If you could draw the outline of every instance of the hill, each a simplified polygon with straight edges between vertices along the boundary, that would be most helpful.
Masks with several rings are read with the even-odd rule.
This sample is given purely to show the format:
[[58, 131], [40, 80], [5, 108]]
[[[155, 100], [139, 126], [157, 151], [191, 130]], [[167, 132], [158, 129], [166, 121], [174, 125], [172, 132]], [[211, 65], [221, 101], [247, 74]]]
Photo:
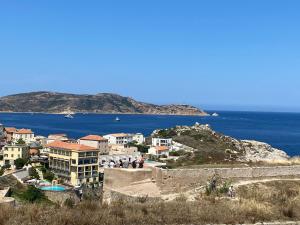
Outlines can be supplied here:
[[134, 114], [155, 114], [178, 115], [194, 115], [205, 116], [208, 114], [195, 107], [188, 105], [156, 105], [137, 101], [129, 97], [124, 97], [116, 94], [104, 93], [93, 95], [84, 95], [63, 93], [47, 92], [32, 92], [26, 93], [5, 96], [0, 98], [0, 112], [32, 112], [55, 113], [77, 112], [96, 113], [111, 113]]
[[176, 142], [185, 146], [186, 146], [187, 151], [179, 151], [180, 155], [178, 160], [169, 163], [169, 166], [176, 167], [198, 165], [209, 163], [228, 163], [255, 162], [266, 162], [286, 160], [290, 157], [285, 152], [272, 147], [268, 144], [256, 141], [240, 140], [222, 134], [215, 131], [208, 125], [201, 125], [197, 123], [193, 126], [178, 126], [168, 129], [157, 130], [153, 132], [152, 137], [158, 137], [171, 138]]

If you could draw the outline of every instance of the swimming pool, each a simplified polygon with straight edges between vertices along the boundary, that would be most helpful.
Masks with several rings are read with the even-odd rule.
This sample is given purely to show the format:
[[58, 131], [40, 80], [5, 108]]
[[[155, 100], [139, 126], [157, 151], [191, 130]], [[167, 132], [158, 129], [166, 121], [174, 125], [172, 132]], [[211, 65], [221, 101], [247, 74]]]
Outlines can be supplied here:
[[50, 191], [61, 192], [66, 190], [66, 188], [62, 186], [54, 185], [56, 186], [48, 186], [40, 187], [41, 190], [46, 191]]

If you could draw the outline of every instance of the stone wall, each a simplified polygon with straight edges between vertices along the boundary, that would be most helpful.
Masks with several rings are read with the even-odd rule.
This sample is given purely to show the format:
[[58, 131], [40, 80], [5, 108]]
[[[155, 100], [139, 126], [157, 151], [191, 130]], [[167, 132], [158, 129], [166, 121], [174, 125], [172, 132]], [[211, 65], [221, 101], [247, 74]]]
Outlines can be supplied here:
[[55, 192], [53, 191], [44, 191], [44, 193], [48, 198], [51, 201], [59, 205], [62, 205], [65, 201], [67, 199], [73, 199], [76, 204], [77, 202], [78, 204], [79, 200], [74, 191]]
[[300, 177], [300, 166], [273, 166], [269, 167], [251, 167], [229, 168], [210, 168], [188, 169], [173, 169], [167, 170], [158, 168], [146, 169], [105, 169], [104, 174], [104, 190], [115, 190], [119, 188], [128, 186], [132, 184], [143, 180], [150, 179], [154, 181], [159, 188], [162, 194], [174, 193], [178, 193], [204, 185], [215, 175], [223, 179], [234, 181], [241, 180], [259, 179], [277, 177], [292, 177], [296, 176]]
[[133, 183], [152, 178], [152, 169], [120, 169], [116, 168], [112, 169], [108, 168], [104, 168], [104, 188], [111, 188], [113, 189], [121, 187], [127, 186]]
[[181, 192], [186, 190], [204, 185], [215, 175], [223, 179], [229, 179], [233, 181], [238, 180], [260, 179], [264, 178], [277, 177], [300, 176], [300, 166], [275, 166], [273, 167], [256, 167], [234, 168], [210, 168], [188, 169], [179, 169], [163, 170], [156, 168], [153, 171], [152, 175], [156, 182], [156, 183], [163, 193], [176, 192]]

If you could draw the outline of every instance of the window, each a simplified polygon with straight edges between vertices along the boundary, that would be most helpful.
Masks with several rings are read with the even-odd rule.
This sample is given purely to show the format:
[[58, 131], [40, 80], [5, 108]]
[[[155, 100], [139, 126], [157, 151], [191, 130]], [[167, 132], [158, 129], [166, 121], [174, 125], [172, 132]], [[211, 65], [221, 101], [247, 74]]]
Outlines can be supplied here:
[[14, 156], [14, 154], [11, 154], [12, 159]]
[[76, 160], [72, 159], [72, 164], [76, 164]]

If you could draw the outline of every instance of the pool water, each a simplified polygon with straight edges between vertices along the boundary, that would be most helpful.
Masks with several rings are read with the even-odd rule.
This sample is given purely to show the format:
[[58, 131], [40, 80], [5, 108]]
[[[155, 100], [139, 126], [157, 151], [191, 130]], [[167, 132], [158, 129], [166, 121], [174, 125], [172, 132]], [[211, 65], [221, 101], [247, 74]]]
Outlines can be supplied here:
[[41, 190], [46, 191], [52, 191], [61, 192], [66, 190], [66, 188], [62, 186], [46, 186], [44, 187], [40, 187]]

